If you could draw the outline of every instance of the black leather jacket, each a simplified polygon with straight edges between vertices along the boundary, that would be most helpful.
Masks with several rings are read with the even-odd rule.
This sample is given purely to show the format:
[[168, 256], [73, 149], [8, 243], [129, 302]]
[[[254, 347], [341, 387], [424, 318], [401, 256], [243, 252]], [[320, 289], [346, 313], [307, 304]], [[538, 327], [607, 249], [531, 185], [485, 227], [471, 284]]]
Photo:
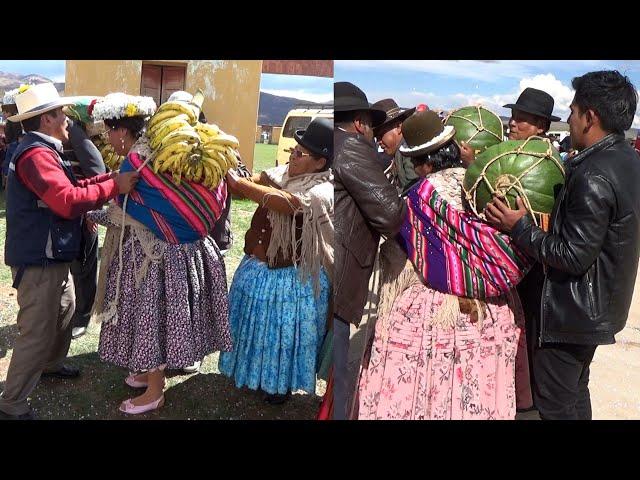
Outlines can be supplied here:
[[405, 202], [399, 197], [397, 189], [388, 181], [378, 163], [376, 150], [373, 142], [358, 134], [348, 133], [336, 128], [334, 132], [334, 160], [333, 164], [335, 213], [334, 218], [335, 229], [334, 246], [335, 250], [334, 273], [334, 313], [347, 322], [359, 325], [367, 298], [369, 279], [372, 272], [381, 234], [393, 237], [399, 230], [406, 212]]
[[624, 136], [612, 134], [566, 162], [566, 181], [557, 198], [551, 217], [551, 231], [547, 234], [525, 217], [517, 223], [511, 233], [517, 246], [543, 264], [546, 271], [542, 297], [539, 343], [552, 342], [594, 345], [615, 343], [614, 335], [624, 328], [632, 299], [640, 251], [640, 157], [624, 140]]

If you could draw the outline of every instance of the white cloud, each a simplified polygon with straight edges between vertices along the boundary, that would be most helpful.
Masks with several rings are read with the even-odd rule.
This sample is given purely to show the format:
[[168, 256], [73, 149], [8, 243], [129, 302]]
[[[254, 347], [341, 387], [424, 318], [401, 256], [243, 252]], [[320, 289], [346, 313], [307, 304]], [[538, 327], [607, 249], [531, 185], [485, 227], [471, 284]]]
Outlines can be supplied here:
[[315, 93], [300, 89], [288, 90], [290, 89], [262, 89], [261, 91], [274, 95], [296, 98], [296, 99], [305, 100], [318, 103], [326, 103], [333, 102], [333, 91], [325, 93]]
[[534, 69], [541, 70], [570, 71], [584, 71], [613, 68], [605, 62], [596, 60], [588, 61], [558, 60], [498, 60], [494, 61], [468, 60], [339, 60], [335, 62], [336, 77], [340, 77], [340, 70], [371, 70], [417, 72], [437, 74], [460, 78], [490, 82], [494, 82], [504, 78], [516, 78], [520, 79], [534, 74]]
[[506, 63], [500, 62], [496, 63], [471, 60], [452, 61], [446, 60], [353, 60], [349, 61], [336, 61], [335, 69], [358, 69], [392, 71], [403, 71], [439, 74], [459, 78], [482, 80], [490, 82], [499, 80], [500, 77], [521, 78], [526, 75], [527, 69], [515, 63]]
[[544, 91], [550, 94], [554, 100], [554, 114], [560, 117], [563, 121], [567, 119], [570, 112], [569, 106], [574, 96], [574, 92], [572, 88], [564, 84], [552, 74], [537, 75], [532, 78], [525, 78], [520, 83], [520, 92], [528, 87], [536, 88]]
[[[458, 93], [450, 95], [439, 95], [435, 93], [412, 90], [408, 92], [400, 92], [378, 91], [366, 92], [369, 99], [374, 102], [383, 98], [394, 98], [402, 107], [411, 107], [423, 102], [433, 109], [442, 109], [449, 110], [470, 105], [482, 105], [502, 116], [509, 116], [512, 110], [503, 108], [504, 104], [515, 103], [520, 93], [527, 87], [537, 88], [547, 92], [554, 98], [554, 114], [560, 117], [562, 121], [566, 121], [570, 112], [569, 107], [574, 95], [573, 89], [559, 80], [553, 74], [547, 73], [524, 78], [519, 83], [518, 89], [513, 91], [491, 95], [485, 95], [470, 93]], [[640, 129], [640, 113], [635, 115], [632, 127]]]

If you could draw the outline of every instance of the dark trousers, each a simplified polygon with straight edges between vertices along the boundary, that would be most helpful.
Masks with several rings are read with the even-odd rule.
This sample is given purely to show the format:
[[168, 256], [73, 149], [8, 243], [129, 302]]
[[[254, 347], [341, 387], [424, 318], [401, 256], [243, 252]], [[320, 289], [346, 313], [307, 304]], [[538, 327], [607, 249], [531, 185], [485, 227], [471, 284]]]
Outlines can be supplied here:
[[89, 323], [97, 288], [98, 266], [98, 234], [90, 232], [85, 228], [83, 228], [82, 253], [81, 257], [71, 263], [71, 273], [73, 277], [75, 289], [76, 307], [74, 315], [71, 324], [73, 328], [80, 327], [87, 327]]
[[534, 402], [543, 420], [590, 420], [592, 416], [590, 396], [588, 387], [589, 377], [589, 367], [596, 349], [595, 345], [557, 344], [544, 344], [540, 347], [535, 349], [533, 363], [535, 378]]
[[536, 262], [532, 268], [517, 286], [518, 293], [523, 309], [525, 320], [525, 329], [527, 344], [527, 351], [529, 362], [530, 384], [532, 393], [535, 392], [535, 373], [533, 367], [533, 360], [538, 340], [538, 327], [541, 310], [541, 303], [542, 291], [544, 280], [544, 273], [542, 265]]
[[347, 404], [349, 395], [348, 390], [349, 379], [348, 370], [348, 357], [350, 334], [350, 324], [344, 321], [339, 316], [334, 316], [333, 331], [334, 338], [333, 355], [334, 398], [333, 403], [333, 420], [347, 420], [349, 406]]

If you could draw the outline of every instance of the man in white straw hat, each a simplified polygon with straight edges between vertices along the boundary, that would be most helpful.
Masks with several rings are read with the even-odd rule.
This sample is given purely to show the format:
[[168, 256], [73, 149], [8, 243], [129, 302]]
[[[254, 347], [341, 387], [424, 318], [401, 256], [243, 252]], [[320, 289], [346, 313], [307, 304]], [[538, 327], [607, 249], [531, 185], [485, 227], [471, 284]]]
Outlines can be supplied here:
[[18, 113], [7, 119], [13, 122], [21, 121], [26, 134], [11, 159], [7, 187], [7, 226], [5, 250], [5, 262], [11, 269], [19, 307], [17, 322], [20, 333], [16, 339], [3, 393], [0, 397], [0, 417], [19, 419], [35, 419], [27, 400], [41, 376], [72, 378], [79, 376], [79, 370], [63, 364], [68, 352], [72, 331], [70, 321], [74, 313], [75, 301], [73, 282], [70, 272], [70, 263], [79, 256], [83, 214], [99, 207], [119, 194], [131, 191], [137, 181], [138, 173], [108, 174], [77, 181], [63, 152], [63, 142], [68, 141], [67, 118], [62, 111], [62, 107], [69, 104], [69, 100], [60, 97], [52, 82], [23, 87], [15, 99]]

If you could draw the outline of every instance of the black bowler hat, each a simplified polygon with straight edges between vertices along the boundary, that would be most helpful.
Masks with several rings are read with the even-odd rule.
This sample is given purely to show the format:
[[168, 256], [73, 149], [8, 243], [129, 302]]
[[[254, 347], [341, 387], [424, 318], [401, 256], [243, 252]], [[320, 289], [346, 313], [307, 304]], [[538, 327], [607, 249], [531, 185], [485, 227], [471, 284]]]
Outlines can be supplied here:
[[559, 117], [552, 115], [554, 104], [553, 97], [547, 93], [541, 90], [533, 88], [526, 88], [519, 96], [515, 104], [510, 104], [504, 105], [504, 108], [509, 108], [513, 110], [517, 110], [532, 114], [553, 121], [560, 121]]
[[372, 126], [376, 127], [386, 120], [386, 112], [378, 108], [374, 108], [370, 105], [364, 92], [352, 83], [348, 82], [336, 82], [334, 85], [334, 111], [338, 112], [359, 111], [367, 111], [371, 113], [372, 117]]
[[324, 157], [330, 164], [333, 159], [333, 130], [334, 126], [332, 120], [324, 117], [315, 117], [305, 130], [296, 130], [294, 134], [295, 140], [301, 145], [317, 156]]

